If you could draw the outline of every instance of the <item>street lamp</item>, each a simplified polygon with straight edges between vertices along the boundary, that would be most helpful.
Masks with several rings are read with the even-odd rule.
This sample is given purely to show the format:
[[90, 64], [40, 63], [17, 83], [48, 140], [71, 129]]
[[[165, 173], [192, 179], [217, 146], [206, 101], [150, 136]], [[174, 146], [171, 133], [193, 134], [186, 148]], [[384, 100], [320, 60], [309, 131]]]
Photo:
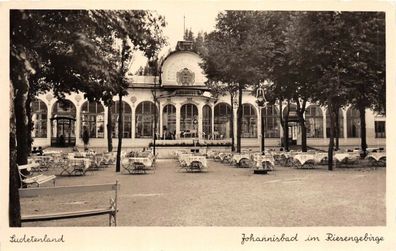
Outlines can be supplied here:
[[263, 88], [263, 84], [260, 84], [260, 85], [256, 92], [256, 102], [260, 109], [261, 125], [261, 141], [260, 150], [263, 156], [264, 154], [265, 156], [265, 142], [264, 127], [264, 123], [263, 108], [265, 108], [267, 104], [267, 101], [265, 97], [265, 93]]

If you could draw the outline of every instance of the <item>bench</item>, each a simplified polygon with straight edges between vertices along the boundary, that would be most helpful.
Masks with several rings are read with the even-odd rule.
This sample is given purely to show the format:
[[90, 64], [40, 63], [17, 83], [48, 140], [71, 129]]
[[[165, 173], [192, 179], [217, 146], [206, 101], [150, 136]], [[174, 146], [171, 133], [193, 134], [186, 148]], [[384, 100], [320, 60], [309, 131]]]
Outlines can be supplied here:
[[117, 223], [116, 219], [116, 215], [118, 211], [117, 206], [117, 193], [119, 189], [120, 185], [117, 180], [116, 183], [103, 184], [85, 185], [71, 186], [49, 187], [19, 189], [20, 198], [40, 196], [46, 196], [61, 195], [75, 193], [88, 193], [93, 192], [114, 191], [115, 193], [114, 200], [112, 197], [110, 200], [110, 206], [106, 207], [74, 211], [51, 213], [42, 214], [26, 215], [21, 215], [21, 222], [29, 222], [44, 221], [61, 219], [76, 218], [103, 215], [109, 214], [109, 226], [116, 225]]
[[30, 164], [22, 165], [18, 165], [18, 171], [21, 183], [21, 188], [26, 187], [30, 185], [36, 184], [38, 187], [42, 184], [51, 181], [53, 181], [54, 186], [55, 186], [55, 182], [56, 176], [54, 175], [44, 175], [42, 174], [34, 176], [27, 175], [23, 173], [24, 171], [28, 173], [33, 169], [37, 168], [41, 164], [37, 163], [32, 163]]

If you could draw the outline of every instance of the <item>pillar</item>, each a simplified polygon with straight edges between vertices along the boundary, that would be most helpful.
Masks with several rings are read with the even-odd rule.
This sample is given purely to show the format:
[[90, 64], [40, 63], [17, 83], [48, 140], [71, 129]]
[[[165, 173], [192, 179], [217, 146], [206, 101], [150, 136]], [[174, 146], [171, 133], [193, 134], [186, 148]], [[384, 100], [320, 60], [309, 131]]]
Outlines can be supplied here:
[[[48, 101], [47, 108], [47, 141], [49, 146], [51, 146], [52, 131], [52, 124], [50, 119], [52, 118], [52, 113], [53, 107], [51, 106], [56, 102], [54, 102]], [[52, 105], [50, 104], [52, 103]]]
[[199, 104], [197, 108], [198, 108], [198, 124], [197, 133], [198, 139], [202, 139], [203, 125], [203, 105], [201, 104]]
[[131, 122], [131, 138], [132, 140], [135, 139], [136, 129], [136, 111], [135, 107], [136, 108], [135, 104], [132, 104], [131, 109], [132, 113]]
[[82, 100], [76, 104], [76, 117], [75, 126], [75, 130], [76, 146], [79, 145], [81, 139], [80, 134], [81, 136], [80, 130], [81, 132], [81, 105], [79, 104], [83, 104], [86, 100]]
[[327, 126], [326, 115], [326, 111], [323, 111], [322, 109], [323, 119], [323, 137], [324, 139], [327, 138]]
[[344, 118], [343, 121], [343, 127], [344, 125], [343, 129], [344, 135], [343, 135], [346, 140], [347, 136], [347, 114], [346, 110], [342, 109], [343, 117]]
[[259, 144], [260, 146], [261, 144], [261, 140], [260, 142], [261, 136], [261, 134], [264, 132], [261, 132], [261, 120], [262, 112], [262, 108], [258, 106], [253, 106], [256, 108], [257, 112], [257, 124], [256, 122], [257, 128], [256, 127], [257, 133], [257, 140]]
[[103, 105], [104, 107], [104, 135], [103, 139], [105, 140], [104, 143], [105, 144], [107, 145], [107, 141], [108, 135], [107, 137], [108, 128], [107, 130], [108, 116], [108, 107]]
[[159, 120], [159, 133], [161, 138], [165, 135], [163, 135], [164, 133], [164, 129], [163, 131], [164, 123], [163, 119], [164, 113], [164, 105], [160, 103], [159, 108], [159, 114], [160, 112], [159, 118], [160, 122]]
[[178, 102], [175, 106], [176, 110], [176, 136], [175, 134], [176, 139], [179, 139], [180, 137], [180, 122], [181, 110], [181, 106]]
[[214, 135], [214, 117], [215, 119], [214, 113], [214, 109], [215, 105], [213, 104], [212, 103], [211, 110], [211, 116], [212, 114], [211, 121], [211, 134]]

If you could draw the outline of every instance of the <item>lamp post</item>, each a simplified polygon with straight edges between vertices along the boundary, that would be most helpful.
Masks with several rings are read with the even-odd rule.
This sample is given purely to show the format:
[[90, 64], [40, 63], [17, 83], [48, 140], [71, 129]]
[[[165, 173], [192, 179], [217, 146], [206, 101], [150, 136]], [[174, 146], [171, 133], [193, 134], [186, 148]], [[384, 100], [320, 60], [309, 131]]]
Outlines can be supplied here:
[[263, 108], [265, 108], [267, 104], [264, 91], [263, 86], [261, 83], [260, 85], [256, 92], [256, 102], [258, 105], [260, 109], [261, 127], [261, 137], [260, 152], [263, 154], [261, 155], [265, 155], [265, 142], [264, 127], [264, 123]]

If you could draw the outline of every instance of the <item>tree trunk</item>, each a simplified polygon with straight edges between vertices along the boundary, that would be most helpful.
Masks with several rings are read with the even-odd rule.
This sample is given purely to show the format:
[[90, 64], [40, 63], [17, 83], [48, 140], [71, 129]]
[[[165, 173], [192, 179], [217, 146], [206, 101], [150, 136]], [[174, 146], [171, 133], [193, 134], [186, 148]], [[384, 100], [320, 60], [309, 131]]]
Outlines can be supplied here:
[[34, 128], [33, 122], [32, 119], [32, 111], [31, 106], [32, 98], [30, 93], [28, 93], [25, 106], [27, 119], [27, 148], [28, 154], [30, 154], [32, 150], [32, 146], [33, 140], [32, 135], [32, 131]]
[[360, 122], [361, 140], [361, 148], [363, 155], [363, 157], [366, 157], [367, 151], [366, 153], [367, 148], [366, 133], [366, 126], [365, 111], [365, 107], [359, 107], [360, 118]]
[[112, 141], [112, 129], [113, 131], [112, 124], [112, 110], [113, 102], [110, 102], [110, 104], [108, 106], [107, 126], [107, 140], [108, 152], [112, 152], [113, 148]]
[[304, 116], [306, 104], [306, 100], [303, 100], [301, 107], [298, 99], [297, 101], [297, 112], [301, 129], [301, 148], [302, 152], [307, 152], [307, 139], [305, 121]]
[[231, 151], [234, 152], [235, 150], [235, 146], [234, 129], [234, 99], [234, 95], [232, 92], [230, 96], [231, 98], [231, 108], [230, 125], [230, 129], [231, 145]]
[[280, 113], [281, 123], [283, 120], [283, 124], [282, 122], [281, 125], [283, 129], [283, 146], [285, 151], [289, 151], [288, 133], [288, 120], [290, 107], [290, 103], [291, 102], [287, 101], [287, 105], [286, 114], [283, 114], [282, 110], [282, 106], [280, 103]]
[[16, 128], [15, 115], [13, 101], [13, 94], [12, 85], [10, 85], [10, 119], [9, 147], [9, 166], [10, 170], [9, 177], [9, 227], [21, 227], [21, 220], [20, 205], [19, 194], [18, 190], [20, 185], [20, 181], [16, 163], [17, 156], [16, 141], [15, 143], [16, 137]]
[[299, 121], [301, 128], [301, 148], [302, 152], [307, 152], [307, 130], [305, 124], [305, 120], [303, 116], [304, 115], [299, 115]]
[[22, 165], [27, 164], [28, 152], [28, 141], [26, 136], [28, 128], [27, 126], [26, 107], [26, 102], [28, 91], [28, 84], [26, 78], [21, 80], [20, 88], [16, 90], [16, 96], [15, 94], [14, 104], [16, 124], [16, 129], [17, 151], [17, 164]]
[[334, 111], [331, 99], [330, 98], [328, 102], [328, 106], [330, 121], [330, 129], [328, 153], [328, 170], [331, 171], [333, 170], [333, 159], [334, 141], [334, 116]]
[[241, 84], [239, 84], [238, 89], [238, 95], [239, 102], [238, 100], [237, 118], [237, 153], [241, 153], [241, 143], [242, 125], [242, 105], [243, 85]]
[[120, 172], [120, 166], [122, 145], [123, 131], [123, 106], [121, 105], [122, 103], [122, 92], [119, 92], [119, 107], [118, 111], [119, 115], [118, 124], [118, 145], [117, 149], [116, 168], [116, 172]]
[[337, 107], [335, 113], [335, 150], [339, 151], [339, 138], [340, 132], [339, 115], [339, 107]]

